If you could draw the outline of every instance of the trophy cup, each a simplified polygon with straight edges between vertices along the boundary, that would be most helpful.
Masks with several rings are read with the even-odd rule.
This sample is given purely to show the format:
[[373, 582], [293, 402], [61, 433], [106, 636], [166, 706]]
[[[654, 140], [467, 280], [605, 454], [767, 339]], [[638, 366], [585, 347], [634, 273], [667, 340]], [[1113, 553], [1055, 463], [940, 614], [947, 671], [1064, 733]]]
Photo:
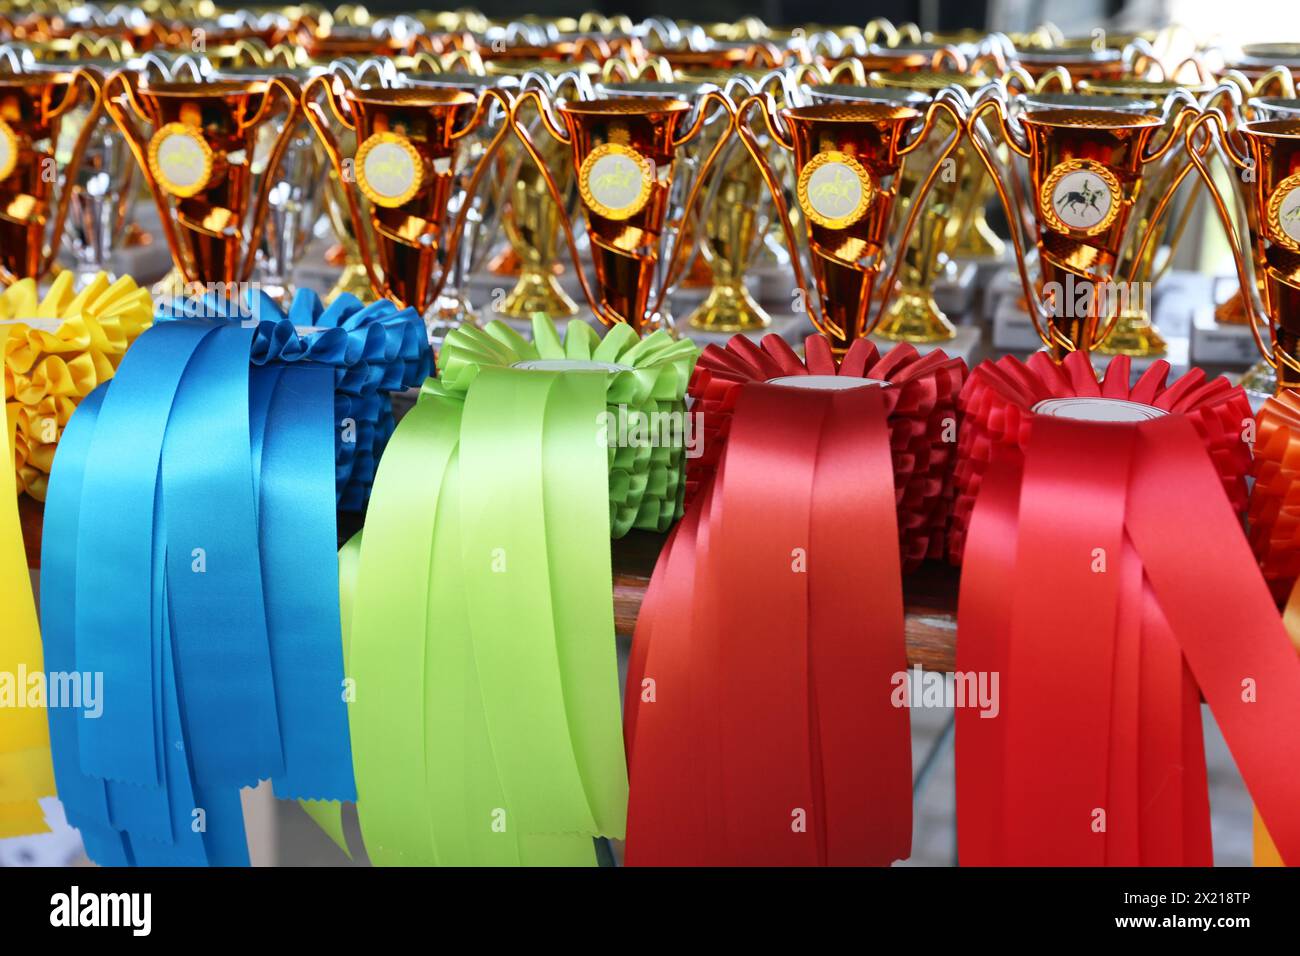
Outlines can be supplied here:
[[[910, 237], [932, 186], [963, 133], [965, 116], [959, 99], [942, 93], [923, 111], [891, 101], [832, 102], [780, 109], [769, 94], [747, 98], [737, 115], [737, 128], [750, 154], [759, 165], [782, 222], [798, 287], [805, 295], [813, 324], [830, 338], [837, 353], [847, 350], [854, 340], [873, 331], [886, 313]], [[797, 201], [805, 223], [806, 253], [801, 252], [778, 177], [748, 119], [755, 106], [763, 112], [767, 136], [779, 149], [793, 153]], [[907, 203], [901, 202], [907, 160], [928, 142], [942, 115], [954, 129]], [[817, 293], [813, 297], [801, 260], [807, 254]]]
[[[53, 265], [59, 249], [76, 182], [88, 144], [103, 107], [102, 74], [93, 68], [79, 67], [0, 74], [0, 281], [7, 285], [26, 277], [42, 280]], [[57, 149], [66, 119], [83, 103], [89, 108], [66, 161], [61, 163]]]
[[[595, 315], [607, 325], [625, 321], [640, 333], [674, 325], [663, 309], [664, 299], [679, 277], [683, 253], [702, 184], [730, 136], [735, 114], [727, 97], [719, 90], [705, 87], [692, 102], [677, 98], [624, 96], [552, 103], [535, 88], [520, 94], [510, 116], [521, 142], [541, 169], [554, 202], [564, 207], [556, 180], [518, 115], [523, 103], [535, 101], [545, 129], [558, 141], [570, 147], [598, 288], [593, 292], [583, 271], [571, 225], [566, 219], [561, 224], [583, 291]], [[694, 174], [680, 209], [673, 208], [675, 173], [683, 147], [689, 146], [710, 124], [711, 106], [728, 119], [724, 130]], [[669, 222], [670, 211], [680, 218]]]
[[[229, 286], [250, 281], [270, 202], [269, 195], [299, 115], [298, 84], [286, 77], [244, 79], [158, 80], [129, 69], [114, 72], [105, 83], [105, 105], [126, 138], [156, 202], [174, 265], [173, 273], [162, 282], [162, 293], [175, 296], [188, 287], [218, 283]], [[266, 126], [279, 130], [266, 154], [258, 153]], [[259, 170], [255, 162], [264, 155], [266, 164]]]
[[[1300, 387], [1300, 119], [1264, 119], [1232, 124], [1218, 108], [1207, 110], [1190, 125], [1186, 134], [1189, 154], [1207, 188], [1229, 241], [1252, 334], [1265, 362], [1276, 371], [1276, 391]], [[1202, 153], [1196, 148], [1198, 135], [1212, 139], [1233, 168], [1229, 177], [1244, 208], [1253, 210], [1243, 231], [1236, 227]]]
[[[439, 296], [455, 263], [472, 200], [508, 129], [511, 100], [506, 92], [487, 86], [478, 95], [452, 86], [354, 87], [342, 71], [313, 78], [303, 90], [302, 104], [330, 159], [340, 183], [373, 293], [419, 310], [432, 334], [440, 316]], [[465, 146], [486, 123], [497, 127], [476, 163]], [[330, 116], [345, 133], [355, 136], [355, 151], [346, 156]]]
[[[1027, 306], [1036, 332], [1058, 362], [1070, 350], [1092, 351], [1109, 333], [1118, 317], [1109, 307], [1131, 287], [1150, 240], [1173, 195], [1160, 196], [1140, 237], [1124, 289], [1114, 286], [1134, 212], [1134, 201], [1143, 191], [1147, 167], [1163, 159], [1181, 140], [1184, 125], [1195, 107], [1180, 109], [1172, 124], [1161, 114], [1065, 106], [1027, 111], [1018, 119], [1012, 116], [1004, 96], [985, 97], [971, 112], [968, 123], [971, 140], [994, 181], [1008, 219]], [[1022, 202], [1019, 174], [1014, 168], [999, 172], [993, 140], [979, 121], [988, 111], [995, 111], [1013, 160], [1021, 156], [1028, 164], [1027, 202]], [[1030, 281], [1027, 235], [1033, 230], [1040, 275], [1037, 284]], [[1032, 224], [1024, 222], [1024, 208], [1031, 210]], [[1161, 130], [1167, 131], [1162, 143], [1155, 138]], [[1016, 199], [1008, 195], [1007, 181]]]

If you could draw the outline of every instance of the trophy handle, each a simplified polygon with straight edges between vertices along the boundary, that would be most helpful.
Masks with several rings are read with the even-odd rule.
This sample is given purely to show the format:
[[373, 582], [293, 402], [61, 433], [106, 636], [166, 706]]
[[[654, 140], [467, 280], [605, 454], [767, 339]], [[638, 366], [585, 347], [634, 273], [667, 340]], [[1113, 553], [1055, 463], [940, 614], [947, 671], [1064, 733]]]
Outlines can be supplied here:
[[970, 71], [970, 66], [965, 56], [956, 48], [950, 45], [943, 45], [936, 49], [930, 57], [930, 69], [939, 73], [946, 69], [951, 72], [965, 74]]
[[492, 102], [500, 104], [505, 118], [493, 135], [466, 186], [464, 197], [448, 238], [445, 259], [447, 264], [436, 281], [429, 296], [429, 301], [436, 301], [450, 275], [471, 206], [482, 178], [490, 167], [511, 125], [512, 103], [510, 95], [505, 91], [490, 86], [481, 92], [474, 113], [462, 128], [451, 133], [452, 142], [457, 141], [478, 128], [485, 119]]
[[48, 119], [59, 118], [82, 102], [86, 95], [90, 97], [91, 106], [85, 121], [75, 140], [71, 156], [65, 168], [64, 181], [60, 188], [49, 244], [41, 259], [40, 274], [45, 276], [53, 264], [59, 250], [72, 196], [72, 187], [94, 129], [103, 113], [103, 75], [93, 68], [78, 67], [71, 71], [71, 81], [62, 100], [46, 113]]
[[867, 44], [874, 44], [877, 38], [883, 36], [885, 40], [884, 46], [893, 47], [897, 45], [900, 39], [898, 30], [889, 19], [879, 17], [868, 21], [862, 29], [862, 35]]
[[712, 101], [719, 105], [727, 117], [727, 125], [696, 173], [683, 207], [682, 220], [663, 280], [657, 294], [652, 313], [660, 313], [668, 290], [673, 288], [687, 265], [684, 255], [690, 245], [682, 240], [689, 232], [689, 225], [698, 202], [701, 190], [717, 158], [728, 144], [736, 125], [736, 113], [728, 96], [715, 88], [707, 91], [696, 106], [696, 116], [686, 132], [672, 143], [674, 149], [681, 147], [695, 138], [704, 128], [708, 115], [708, 104]]
[[[174, 264], [187, 284], [194, 281], [189, 259], [180, 242], [172, 216], [168, 214], [170, 204], [165, 193], [150, 172], [148, 160], [148, 139], [140, 128], [137, 120], [154, 125], [155, 119], [140, 99], [137, 86], [141, 72], [131, 69], [118, 69], [107, 78], [102, 87], [102, 101], [105, 109], [125, 136], [128, 145], [147, 183], [158, 209], [165, 238]], [[113, 95], [114, 86], [121, 86], [121, 94]]]
[[893, 263], [889, 270], [875, 317], [863, 330], [863, 335], [868, 335], [878, 326], [893, 295], [898, 274], [904, 260], [903, 252], [907, 247], [914, 227], [935, 180], [941, 169], [954, 152], [966, 131], [966, 119], [961, 101], [946, 89], [935, 96], [927, 110], [923, 125], [911, 142], [899, 148], [898, 155], [904, 159], [927, 141], [940, 113], [947, 112], [954, 125], [954, 131], [913, 197], [904, 227], [896, 244]]
[[995, 165], [994, 155], [984, 141], [979, 124], [984, 113], [990, 110], [995, 112], [1004, 138], [1012, 152], [1026, 159], [1032, 159], [1033, 151], [1031, 144], [1021, 144], [1003, 100], [996, 96], [990, 96], [977, 105], [968, 116], [966, 127], [972, 144], [987, 169], [1004, 210], [1010, 231], [1029, 315], [1038, 336], [1049, 349], [1059, 346], [1073, 351], [1077, 346], [1063, 335], [1050, 323], [1029, 275], [1025, 260], [1027, 246], [1020, 217], [1019, 204], [1010, 198]]
[[245, 261], [240, 277], [242, 281], [247, 282], [252, 273], [269, 205], [271, 191], [275, 184], [275, 176], [290, 141], [297, 132], [302, 109], [301, 103], [302, 92], [296, 81], [289, 77], [273, 76], [267, 80], [267, 90], [254, 117], [243, 124], [243, 129], [251, 128], [262, 122], [270, 114], [274, 91], [279, 91], [284, 97], [286, 110], [283, 120], [284, 124], [273, 145], [259, 186]]
[[837, 340], [843, 340], [848, 336], [842, 327], [826, 315], [819, 302], [814, 307], [811, 294], [812, 287], [807, 280], [801, 261], [800, 246], [791, 223], [791, 217], [780, 180], [759, 147], [756, 136], [749, 124], [749, 115], [754, 107], [761, 109], [768, 134], [778, 147], [792, 152], [794, 148], [793, 138], [780, 129], [780, 121], [775, 101], [769, 92], [749, 96], [737, 110], [734, 120], [735, 128], [742, 142], [757, 166], [774, 203], [785, 238], [798, 289], [803, 292], [810, 319], [817, 330]]
[[509, 108], [509, 125], [540, 172], [549, 194], [561, 213], [559, 219], [573, 266], [585, 297], [594, 315], [604, 321], [599, 302], [589, 283], [577, 248], [576, 241], [568, 215], [563, 214], [566, 204], [548, 167], [524, 125], [519, 120], [519, 109], [529, 100], [534, 102], [544, 127], [550, 135], [563, 145], [572, 147], [573, 142], [552, 114], [549, 99], [539, 90], [535, 88], [522, 91]]
[[866, 86], [865, 70], [860, 60], [852, 58], [842, 61], [832, 67], [824, 69], [825, 75], [825, 83], [831, 84], [841, 82], [840, 77], [847, 73], [855, 86]]
[[338, 72], [331, 74], [321, 74], [312, 78], [303, 86], [300, 99], [303, 111], [325, 149], [340, 181], [340, 190], [347, 204], [361, 258], [372, 288], [377, 292], [382, 288], [372, 254], [366, 222], [353, 190], [348, 188], [343, 151], [330, 125], [329, 119], [316, 96], [317, 88], [323, 91], [331, 112], [339, 124], [350, 131], [355, 131], [356, 125], [347, 109], [342, 108], [336, 96], [335, 84], [344, 89], [349, 81]]
[[1241, 236], [1228, 211], [1225, 203], [1204, 159], [1209, 147], [1208, 141], [1204, 150], [1197, 150], [1194, 139], [1204, 125], [1207, 139], [1215, 134], [1209, 126], [1217, 126], [1218, 140], [1223, 144], [1223, 151], [1233, 165], [1243, 171], [1253, 169], [1253, 164], [1249, 156], [1233, 144], [1229, 125], [1225, 115], [1215, 107], [1204, 112], [1189, 125], [1185, 134], [1190, 158], [1207, 189], [1228, 241], [1242, 292], [1242, 300], [1254, 341], [1264, 360], [1271, 368], [1279, 368], [1279, 355], [1282, 363], [1300, 374], [1300, 360], [1278, 349], [1275, 357], [1274, 348], [1266, 344], [1260, 330], [1261, 324], [1268, 327], [1270, 340], [1276, 341], [1270, 318], [1266, 315], [1261, 317], [1255, 308], [1254, 281], [1248, 275]]

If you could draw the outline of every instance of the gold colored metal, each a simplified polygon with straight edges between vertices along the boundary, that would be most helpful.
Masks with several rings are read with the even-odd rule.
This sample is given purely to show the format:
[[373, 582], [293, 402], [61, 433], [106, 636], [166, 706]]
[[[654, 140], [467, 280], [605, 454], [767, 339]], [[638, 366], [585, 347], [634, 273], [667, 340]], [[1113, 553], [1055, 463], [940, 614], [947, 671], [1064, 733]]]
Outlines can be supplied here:
[[836, 150], [827, 150], [814, 156], [805, 164], [798, 177], [797, 196], [805, 215], [813, 222], [828, 229], [839, 230], [847, 228], [857, 222], [865, 214], [878, 190], [869, 172], [850, 154]]
[[1300, 173], [1294, 173], [1279, 182], [1269, 198], [1266, 209], [1266, 218], [1269, 228], [1269, 239], [1294, 252], [1300, 252], [1300, 191]]
[[173, 122], [162, 126], [151, 138], [148, 149], [148, 167], [157, 182], [173, 195], [185, 198], [195, 196], [204, 190], [211, 179], [214, 163], [213, 151], [196, 129], [187, 123]]
[[[1121, 202], [1121, 188], [1117, 178], [1108, 168], [1092, 160], [1072, 158], [1063, 161], [1053, 168], [1043, 183], [1039, 195], [1040, 213], [1052, 228], [1073, 236], [1090, 237], [1105, 232], [1119, 214]], [[1078, 224], [1067, 221], [1064, 215], [1077, 216], [1083, 220], [1089, 210], [1096, 212], [1095, 220], [1089, 224]], [[1097, 202], [1104, 202], [1104, 206], [1098, 207]]]
[[0, 118], [0, 180], [6, 180], [14, 170], [18, 162], [20, 146], [16, 135], [8, 123]]
[[385, 208], [397, 208], [410, 201], [420, 191], [424, 180], [423, 159], [408, 138], [401, 134], [385, 130], [374, 133], [358, 147], [355, 158], [355, 172], [357, 185], [370, 201]]

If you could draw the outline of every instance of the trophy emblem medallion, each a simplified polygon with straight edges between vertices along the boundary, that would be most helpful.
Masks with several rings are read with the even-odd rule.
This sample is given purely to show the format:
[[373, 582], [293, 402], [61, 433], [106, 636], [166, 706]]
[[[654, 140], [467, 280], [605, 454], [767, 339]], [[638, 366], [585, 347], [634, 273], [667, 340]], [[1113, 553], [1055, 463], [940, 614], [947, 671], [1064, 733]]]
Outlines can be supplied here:
[[410, 201], [419, 191], [424, 182], [423, 164], [420, 154], [413, 144], [403, 135], [387, 131], [373, 133], [358, 149], [355, 158], [355, 173], [358, 186], [369, 201], [386, 208], [396, 208]]
[[655, 174], [652, 162], [630, 147], [618, 143], [608, 142], [593, 149], [581, 164], [578, 180], [581, 196], [588, 207], [597, 214], [607, 219], [618, 221], [629, 219], [644, 208], [649, 199]]
[[7, 179], [15, 169], [18, 160], [19, 148], [18, 138], [11, 126], [3, 120], [0, 120], [0, 181]]
[[1269, 199], [1267, 210], [1267, 217], [1271, 239], [1293, 252], [1300, 252], [1300, 173], [1295, 173], [1280, 181]]
[[1040, 193], [1040, 206], [1044, 219], [1055, 229], [1070, 235], [1088, 237], [1104, 232], [1116, 220], [1120, 207], [1120, 185], [1114, 174], [1107, 168], [1090, 160], [1068, 159], [1057, 165], [1043, 183]]
[[856, 223], [867, 212], [876, 191], [871, 175], [851, 154], [828, 149], [817, 154], [806, 163], [799, 175], [797, 189], [799, 204], [810, 221], [829, 229], [844, 229]]
[[161, 126], [150, 141], [148, 151], [149, 168], [157, 181], [171, 194], [184, 198], [192, 197], [205, 190], [212, 175], [214, 152], [198, 130], [184, 123], [174, 122]]

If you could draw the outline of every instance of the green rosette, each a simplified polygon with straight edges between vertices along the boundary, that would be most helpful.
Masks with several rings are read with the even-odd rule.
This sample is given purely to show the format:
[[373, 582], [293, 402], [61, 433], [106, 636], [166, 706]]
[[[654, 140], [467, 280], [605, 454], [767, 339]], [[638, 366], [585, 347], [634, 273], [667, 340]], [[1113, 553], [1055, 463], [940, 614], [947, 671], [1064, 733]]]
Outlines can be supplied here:
[[[685, 411], [682, 397], [695, 357], [694, 346], [657, 334], [639, 342], [629, 328], [616, 327], [601, 341], [585, 323], [571, 323], [562, 342], [553, 325], [538, 321], [531, 344], [502, 323], [452, 333], [441, 352], [442, 379], [426, 382], [416, 406], [401, 420], [380, 464], [362, 536], [340, 555], [347, 671], [353, 695], [349, 711], [362, 835], [372, 862], [383, 865], [595, 865], [594, 836], [624, 836], [627, 792], [613, 621], [610, 539], [633, 527], [665, 529], [681, 507], [683, 449], [603, 441], [607, 416]], [[339, 838], [335, 808], [310, 809]]]
[[607, 432], [611, 537], [620, 538], [633, 528], [663, 532], [682, 514], [685, 448], [680, 429], [686, 421], [684, 395], [699, 351], [690, 340], [675, 340], [662, 329], [640, 339], [629, 325], [612, 326], [602, 339], [588, 322], [576, 319], [568, 321], [563, 340], [551, 319], [539, 317], [532, 320], [533, 341], [527, 340], [508, 324], [497, 319], [482, 329], [466, 325], [455, 330], [447, 338], [438, 357], [439, 377], [427, 381], [423, 392], [462, 399], [482, 369], [526, 366], [558, 368], [569, 363], [598, 363], [609, 366], [604, 422]]

